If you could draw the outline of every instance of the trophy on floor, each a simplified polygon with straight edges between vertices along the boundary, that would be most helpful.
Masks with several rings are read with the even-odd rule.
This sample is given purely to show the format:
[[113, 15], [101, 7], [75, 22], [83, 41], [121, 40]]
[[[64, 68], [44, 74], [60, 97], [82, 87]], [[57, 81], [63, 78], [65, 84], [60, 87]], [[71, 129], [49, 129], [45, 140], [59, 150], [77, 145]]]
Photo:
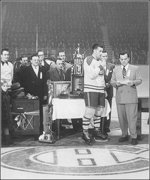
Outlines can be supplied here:
[[53, 108], [52, 101], [54, 93], [53, 90], [54, 92], [53, 86], [50, 81], [47, 81], [48, 89], [48, 105], [44, 105], [43, 108], [43, 126], [44, 130], [42, 135], [39, 136], [39, 142], [49, 143], [52, 144], [56, 142], [56, 138], [55, 134], [52, 130], [52, 118]]

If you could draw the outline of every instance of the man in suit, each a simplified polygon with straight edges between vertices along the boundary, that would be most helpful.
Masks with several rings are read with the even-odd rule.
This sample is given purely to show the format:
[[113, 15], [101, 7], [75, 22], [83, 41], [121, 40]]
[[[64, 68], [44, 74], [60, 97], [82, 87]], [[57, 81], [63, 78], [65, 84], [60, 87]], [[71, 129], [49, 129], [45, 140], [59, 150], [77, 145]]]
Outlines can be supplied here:
[[[113, 70], [115, 66], [114, 64], [108, 62], [108, 53], [105, 51], [103, 51], [101, 56], [101, 60], [104, 68], [104, 73], [105, 85], [106, 85], [105, 89], [107, 93], [107, 97], [106, 98], [108, 101], [110, 105], [110, 109], [112, 105], [113, 91], [113, 87], [110, 83], [113, 71]], [[103, 118], [101, 120], [101, 128], [100, 128], [103, 132], [101, 133], [108, 134], [106, 133], [110, 132], [111, 115], [111, 111], [109, 114], [109, 119], [107, 120]]]
[[128, 136], [128, 126], [131, 138], [131, 144], [134, 145], [138, 144], [136, 127], [138, 112], [138, 102], [137, 91], [136, 86], [141, 84], [142, 83], [142, 79], [139, 72], [138, 67], [130, 64], [129, 63], [130, 58], [129, 57], [129, 53], [126, 51], [122, 52], [119, 54], [121, 66], [116, 66], [113, 72], [111, 83], [116, 89], [116, 99], [117, 109], [120, 126], [122, 132], [122, 136], [123, 137], [119, 138], [119, 142], [123, 142], [128, 141], [129, 137]]
[[2, 49], [1, 52], [1, 81], [5, 81], [4, 80], [8, 82], [8, 84], [9, 88], [12, 84], [13, 78], [13, 74], [14, 68], [12, 63], [10, 62], [9, 61], [9, 57], [10, 57], [9, 53], [9, 49]]
[[29, 58], [25, 55], [21, 55], [23, 56], [19, 57], [18, 61], [17, 59], [14, 65], [14, 75], [13, 82], [19, 82], [21, 84], [23, 72], [27, 65], [28, 67], [30, 65], [28, 59]]
[[21, 86], [24, 87], [25, 93], [29, 95], [38, 96], [39, 100], [40, 108], [40, 135], [43, 131], [43, 104], [46, 103], [47, 97], [47, 91], [48, 93], [47, 87], [46, 80], [47, 82], [46, 75], [46, 71], [44, 67], [43, 66], [39, 66], [39, 58], [37, 54], [35, 54], [31, 56], [31, 65], [26, 67], [24, 71], [22, 82]]
[[63, 71], [63, 63], [62, 59], [58, 58], [57, 57], [56, 63], [56, 67], [51, 69], [47, 72], [47, 79], [51, 80], [52, 81], [64, 81], [65, 79], [65, 75]]
[[45, 58], [44, 51], [40, 50], [38, 50], [37, 54], [38, 54], [40, 66], [44, 66], [46, 70], [46, 72], [50, 69], [50, 65], [46, 62]]
[[[56, 60], [56, 66], [50, 69], [47, 73], [47, 79], [53, 81], [65, 81], [65, 74], [63, 70], [63, 63], [62, 59], [58, 57]], [[57, 127], [57, 125], [56, 121], [54, 121], [52, 126], [53, 128], [52, 130], [56, 131]], [[62, 129], [64, 129], [62, 126], [62, 119], [60, 122], [60, 129], [64, 130]]]
[[63, 64], [63, 68], [64, 74], [66, 72], [68, 68], [72, 67], [72, 64], [71, 64], [67, 62], [66, 61], [66, 55], [64, 51], [60, 51], [58, 54], [58, 57], [62, 59]]
[[65, 80], [67, 81], [71, 81], [71, 75], [72, 67], [71, 67], [67, 69], [65, 73]]

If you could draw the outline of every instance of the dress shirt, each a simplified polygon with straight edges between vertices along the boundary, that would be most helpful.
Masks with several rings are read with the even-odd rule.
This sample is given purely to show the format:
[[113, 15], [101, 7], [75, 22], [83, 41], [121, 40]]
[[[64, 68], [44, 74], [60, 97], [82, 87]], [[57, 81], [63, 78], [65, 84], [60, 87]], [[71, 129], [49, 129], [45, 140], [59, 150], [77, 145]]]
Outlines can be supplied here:
[[13, 76], [13, 64], [11, 62], [3, 63], [1, 61], [1, 81], [5, 80], [6, 81], [7, 81], [9, 86], [13, 85], [12, 84]]
[[32, 67], [37, 77], [38, 77], [39, 67], [40, 66], [36, 66], [36, 67], [32, 65]]
[[44, 66], [44, 60], [42, 60], [41, 65]]
[[[127, 72], [128, 68], [129, 64], [128, 63], [125, 67], [125, 68]], [[124, 66], [122, 64], [121, 66], [122, 70]]]

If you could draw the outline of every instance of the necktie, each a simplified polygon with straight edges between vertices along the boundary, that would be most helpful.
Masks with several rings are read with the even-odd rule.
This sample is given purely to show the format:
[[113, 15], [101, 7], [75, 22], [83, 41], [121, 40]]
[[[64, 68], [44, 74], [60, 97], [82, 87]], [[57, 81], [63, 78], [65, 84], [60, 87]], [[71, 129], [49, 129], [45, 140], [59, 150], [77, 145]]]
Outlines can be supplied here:
[[124, 65], [122, 72], [123, 76], [124, 79], [126, 76], [126, 70]]

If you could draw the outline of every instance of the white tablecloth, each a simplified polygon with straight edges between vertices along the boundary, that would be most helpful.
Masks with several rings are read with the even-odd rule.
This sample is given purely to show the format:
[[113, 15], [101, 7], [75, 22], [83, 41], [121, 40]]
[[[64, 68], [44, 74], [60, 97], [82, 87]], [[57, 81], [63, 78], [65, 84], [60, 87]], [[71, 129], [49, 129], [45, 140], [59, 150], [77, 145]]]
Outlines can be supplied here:
[[60, 119], [68, 119], [79, 118], [83, 118], [85, 111], [85, 103], [84, 99], [65, 99], [53, 98], [52, 105], [53, 103], [53, 114], [52, 118], [53, 120]]
[[[53, 103], [53, 114], [52, 118], [53, 120], [60, 119], [70, 119], [83, 118], [85, 111], [85, 103], [84, 99], [65, 99], [53, 98], [52, 105]], [[108, 117], [110, 111], [110, 107], [108, 102], [109, 101], [105, 100], [105, 107], [102, 117]]]

